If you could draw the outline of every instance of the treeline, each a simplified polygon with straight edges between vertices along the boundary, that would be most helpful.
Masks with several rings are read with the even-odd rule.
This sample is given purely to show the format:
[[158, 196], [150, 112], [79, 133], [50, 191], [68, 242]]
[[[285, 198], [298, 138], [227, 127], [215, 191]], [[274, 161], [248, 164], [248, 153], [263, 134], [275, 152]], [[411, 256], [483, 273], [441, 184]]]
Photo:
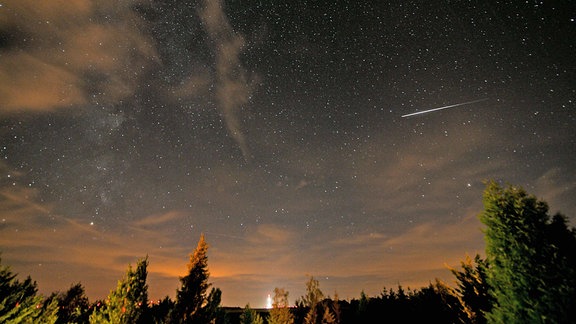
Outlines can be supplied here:
[[156, 302], [149, 302], [147, 291], [147, 257], [137, 261], [135, 268], [129, 267], [125, 275], [104, 301], [89, 302], [82, 284], [73, 285], [68, 291], [55, 293], [46, 297], [38, 294], [36, 283], [30, 277], [20, 282], [8, 266], [0, 265], [0, 323], [252, 323], [273, 324], [368, 323], [576, 323], [576, 229], [569, 228], [565, 217], [560, 214], [550, 216], [547, 204], [515, 186], [502, 187], [493, 182], [488, 182], [483, 197], [484, 209], [479, 218], [485, 226], [486, 258], [467, 256], [458, 269], [450, 269], [455, 278], [456, 286], [451, 287], [437, 280], [422, 288], [413, 290], [399, 286], [395, 289], [383, 289], [379, 296], [367, 296], [363, 291], [358, 299], [340, 300], [336, 294], [332, 297], [324, 295], [317, 280], [312, 277], [306, 282], [306, 293], [290, 305], [288, 299], [288, 292], [281, 288], [274, 289], [273, 308], [269, 310], [255, 310], [248, 305], [243, 309], [221, 307], [221, 291], [208, 283], [207, 245], [202, 234], [195, 250], [190, 256], [187, 275], [182, 277], [174, 300], [168, 297]]

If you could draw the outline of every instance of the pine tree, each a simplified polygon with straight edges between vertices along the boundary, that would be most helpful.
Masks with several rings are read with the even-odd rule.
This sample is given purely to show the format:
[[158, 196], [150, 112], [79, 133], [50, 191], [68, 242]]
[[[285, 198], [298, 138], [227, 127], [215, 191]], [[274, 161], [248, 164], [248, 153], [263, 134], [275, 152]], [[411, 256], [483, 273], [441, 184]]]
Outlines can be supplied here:
[[207, 290], [212, 285], [208, 283], [209, 275], [207, 261], [208, 261], [207, 254], [208, 246], [202, 234], [194, 253], [190, 255], [190, 260], [188, 264], [188, 274], [180, 278], [181, 284], [181, 288], [177, 290], [175, 305], [170, 317], [172, 323], [199, 323], [203, 324], [212, 322], [215, 318], [220, 304], [221, 292], [219, 289], [212, 288], [208, 295]]
[[[485, 231], [486, 249], [489, 265], [487, 276], [490, 292], [495, 300], [494, 307], [486, 316], [489, 323], [576, 323], [575, 311], [576, 307], [576, 269], [574, 269], [574, 251], [567, 249], [575, 244], [574, 230], [570, 231], [555, 217], [552, 221], [548, 213], [548, 205], [525, 192], [522, 188], [511, 186], [505, 189], [493, 182], [489, 182], [484, 193], [484, 210], [480, 217], [481, 222], [486, 225]], [[560, 242], [559, 235], [565, 241]]]
[[104, 306], [94, 312], [90, 317], [90, 323], [109, 323], [114, 324], [127, 323], [138, 323], [143, 322], [148, 303], [147, 291], [148, 287], [146, 283], [148, 262], [147, 257], [138, 261], [135, 271], [130, 265], [124, 278], [118, 282], [116, 289], [110, 292]]
[[243, 312], [240, 316], [240, 324], [264, 324], [263, 318], [254, 309], [250, 308], [249, 304], [248, 303], [245, 307]]
[[289, 305], [288, 298], [289, 293], [282, 288], [275, 288], [274, 291], [273, 303], [272, 304], [273, 307], [270, 311], [270, 316], [268, 320], [268, 324], [290, 324], [294, 323], [294, 317], [290, 311]]

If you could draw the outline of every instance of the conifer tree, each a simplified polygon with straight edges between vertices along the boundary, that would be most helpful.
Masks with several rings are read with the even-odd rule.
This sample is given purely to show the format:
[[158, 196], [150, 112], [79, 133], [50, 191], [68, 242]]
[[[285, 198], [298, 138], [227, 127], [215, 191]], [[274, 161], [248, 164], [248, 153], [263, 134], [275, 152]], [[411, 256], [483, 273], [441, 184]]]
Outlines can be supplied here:
[[13, 273], [9, 266], [2, 266], [0, 257], [0, 323], [35, 323], [39, 322], [46, 323], [54, 323], [57, 319], [57, 304], [49, 302], [43, 306], [43, 297], [37, 294], [37, 284], [29, 276], [22, 282], [16, 279], [17, 274]]
[[489, 287], [487, 282], [486, 273], [488, 269], [488, 263], [477, 254], [473, 260], [468, 256], [461, 263], [462, 271], [455, 269], [450, 270], [457, 280], [457, 286], [455, 289], [461, 301], [463, 313], [466, 317], [462, 319], [465, 323], [477, 323], [481, 324], [486, 322], [484, 314], [490, 311], [493, 303], [493, 299], [489, 293]]
[[568, 230], [564, 224], [558, 223], [558, 217], [550, 218], [547, 204], [526, 193], [522, 188], [511, 186], [503, 188], [493, 182], [489, 182], [484, 192], [484, 210], [480, 217], [481, 222], [486, 225], [485, 231], [486, 249], [489, 265], [487, 276], [491, 294], [495, 300], [494, 306], [486, 316], [489, 323], [576, 323], [575, 311], [576, 307], [576, 269], [572, 266], [574, 262], [574, 251], [569, 249], [575, 242], [574, 230]]
[[292, 324], [294, 321], [294, 317], [290, 311], [289, 305], [288, 298], [289, 293], [282, 288], [275, 288], [272, 306], [273, 307], [270, 311], [270, 316], [268, 320], [268, 324]]
[[208, 246], [202, 234], [194, 253], [190, 255], [190, 260], [188, 264], [188, 274], [180, 278], [181, 284], [181, 288], [177, 290], [175, 305], [170, 317], [172, 323], [199, 323], [203, 324], [212, 322], [215, 318], [220, 304], [221, 292], [219, 289], [212, 288], [209, 294], [207, 292], [211, 285], [208, 282], [209, 274], [207, 262], [208, 261], [207, 254]]
[[90, 306], [88, 298], [85, 293], [84, 287], [79, 282], [78, 284], [73, 285], [64, 293], [54, 294], [53, 298], [57, 300], [59, 308], [58, 317], [58, 323], [84, 323], [88, 321], [89, 315], [88, 311]]
[[119, 324], [124, 323], [129, 324], [143, 322], [148, 303], [147, 291], [148, 287], [146, 283], [148, 262], [147, 257], [138, 261], [135, 270], [130, 266], [124, 278], [118, 282], [116, 289], [110, 292], [104, 306], [94, 312], [90, 317], [90, 323], [102, 323]]

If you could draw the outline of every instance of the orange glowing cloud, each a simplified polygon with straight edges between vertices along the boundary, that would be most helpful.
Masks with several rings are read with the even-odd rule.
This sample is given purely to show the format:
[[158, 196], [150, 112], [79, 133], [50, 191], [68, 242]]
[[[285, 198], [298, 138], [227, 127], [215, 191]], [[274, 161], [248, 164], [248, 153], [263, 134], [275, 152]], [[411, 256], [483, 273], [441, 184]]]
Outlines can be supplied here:
[[0, 64], [0, 100], [0, 109], [5, 112], [13, 112], [21, 110], [30, 110], [37, 111], [86, 103], [81, 79], [76, 75], [61, 67], [43, 61], [31, 55], [24, 53], [9, 53], [4, 55]]
[[52, 111], [56, 109], [84, 105], [93, 100], [101, 102], [114, 102], [132, 94], [146, 66], [158, 60], [152, 41], [140, 31], [140, 22], [131, 9], [129, 2], [121, 4], [103, 1], [97, 3], [79, 0], [71, 1], [46, 1], [18, 0], [4, 2], [2, 9], [4, 13], [0, 18], [0, 28], [11, 30], [18, 30], [20, 34], [12, 40], [4, 50], [3, 57], [0, 63], [0, 113], [10, 113], [22, 111]]

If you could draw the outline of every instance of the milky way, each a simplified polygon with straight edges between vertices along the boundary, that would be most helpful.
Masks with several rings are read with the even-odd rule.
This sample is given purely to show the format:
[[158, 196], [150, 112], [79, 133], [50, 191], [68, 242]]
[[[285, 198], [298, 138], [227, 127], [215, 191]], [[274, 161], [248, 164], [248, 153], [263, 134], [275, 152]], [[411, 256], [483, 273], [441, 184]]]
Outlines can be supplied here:
[[[274, 287], [285, 287], [292, 302], [304, 292], [306, 275], [315, 275], [327, 296], [337, 291], [341, 298], [357, 298], [363, 289], [369, 296], [399, 284], [418, 288], [437, 278], [453, 282], [447, 267], [484, 250], [479, 214], [484, 179], [519, 185], [550, 204], [552, 212], [563, 211], [571, 220], [576, 206], [575, 66], [576, 10], [573, 3], [432, 1], [387, 2], [383, 1], [296, 2], [290, 1], [60, 1], [4, 0], [0, 2], [0, 242], [2, 261], [22, 276], [30, 274], [46, 295], [81, 281], [91, 299], [104, 298], [129, 265], [149, 254], [150, 298], [172, 297], [201, 232], [207, 235], [211, 281], [223, 291], [223, 304], [263, 306]], [[406, 119], [402, 116], [431, 107], [447, 107], [477, 99], [491, 99]]]

